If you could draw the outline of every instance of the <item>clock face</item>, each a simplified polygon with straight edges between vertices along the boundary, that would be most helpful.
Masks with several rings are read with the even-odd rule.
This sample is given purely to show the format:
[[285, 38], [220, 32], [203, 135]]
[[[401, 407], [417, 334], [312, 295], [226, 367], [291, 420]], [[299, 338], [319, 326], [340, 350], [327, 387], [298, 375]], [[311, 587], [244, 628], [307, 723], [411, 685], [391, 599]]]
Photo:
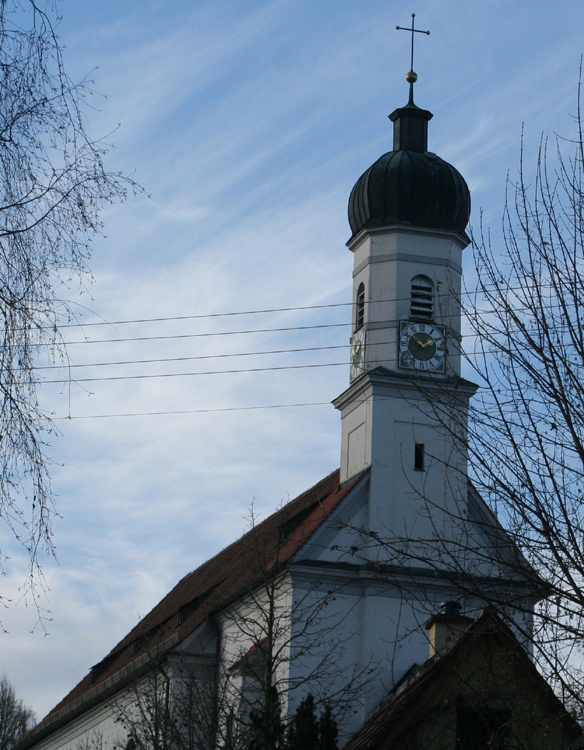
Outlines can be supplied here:
[[351, 357], [350, 378], [351, 382], [364, 372], [365, 339], [365, 331], [363, 328], [354, 333], [351, 339]]
[[427, 323], [401, 321], [400, 326], [399, 351], [399, 367], [431, 372], [445, 372], [445, 330], [444, 326]]

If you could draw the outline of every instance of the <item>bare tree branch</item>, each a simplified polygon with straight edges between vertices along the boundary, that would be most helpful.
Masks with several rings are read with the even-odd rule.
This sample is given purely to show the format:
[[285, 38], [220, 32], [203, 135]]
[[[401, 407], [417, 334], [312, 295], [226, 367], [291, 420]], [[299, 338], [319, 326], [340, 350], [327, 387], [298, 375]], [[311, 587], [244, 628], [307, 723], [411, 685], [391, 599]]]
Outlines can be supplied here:
[[[100, 208], [126, 197], [127, 191], [139, 188], [121, 174], [107, 172], [102, 161], [109, 148], [104, 141], [91, 139], [86, 128], [85, 112], [94, 93], [87, 79], [75, 84], [65, 73], [61, 46], [56, 31], [56, 0], [0, 0], [0, 517], [25, 548], [29, 556], [28, 591], [35, 599], [38, 585], [42, 585], [38, 555], [41, 550], [52, 552], [52, 521], [54, 506], [50, 478], [51, 460], [47, 453], [48, 439], [57, 433], [48, 413], [40, 406], [38, 395], [39, 376], [33, 365], [40, 352], [51, 360], [67, 362], [65, 346], [59, 330], [60, 319], [75, 317], [71, 305], [56, 293], [61, 287], [90, 278], [88, 262], [92, 235], [101, 232]], [[4, 569], [6, 551], [0, 548], [0, 570]]]
[[0, 679], [0, 750], [11, 750], [34, 724], [34, 712], [16, 697], [16, 693], [5, 674]]

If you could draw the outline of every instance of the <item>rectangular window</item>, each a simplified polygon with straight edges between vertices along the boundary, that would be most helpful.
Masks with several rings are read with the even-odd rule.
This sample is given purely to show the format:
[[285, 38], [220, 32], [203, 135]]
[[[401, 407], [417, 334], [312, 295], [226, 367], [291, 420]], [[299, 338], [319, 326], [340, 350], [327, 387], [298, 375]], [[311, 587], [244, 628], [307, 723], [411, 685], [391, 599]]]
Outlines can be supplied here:
[[356, 300], [356, 310], [355, 331], [356, 331], [362, 328], [364, 324], [365, 291], [364, 283], [361, 283], [358, 288]]
[[416, 443], [415, 445], [414, 466], [415, 471], [425, 471], [425, 445]]
[[457, 710], [456, 750], [508, 750], [508, 727], [510, 719], [510, 712], [505, 710], [465, 708]]

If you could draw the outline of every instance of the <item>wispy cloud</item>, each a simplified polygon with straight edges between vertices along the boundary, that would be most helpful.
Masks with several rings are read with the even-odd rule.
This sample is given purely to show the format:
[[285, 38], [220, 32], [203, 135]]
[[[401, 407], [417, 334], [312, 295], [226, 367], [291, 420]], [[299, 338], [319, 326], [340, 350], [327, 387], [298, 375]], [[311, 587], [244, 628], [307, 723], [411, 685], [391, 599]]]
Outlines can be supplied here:
[[[89, 309], [82, 319], [124, 320], [350, 301], [352, 255], [347, 249], [346, 200], [356, 178], [392, 144], [388, 112], [407, 101], [408, 36], [393, 29], [409, 20], [400, 3], [290, 0], [241, 2], [131, 1], [121, 4], [64, 0], [62, 31], [72, 72], [82, 74], [97, 64], [96, 87], [109, 95], [92, 121], [93, 132], [102, 133], [121, 121], [109, 166], [133, 170], [151, 194], [105, 212], [107, 239], [96, 239], [93, 263], [97, 284], [79, 301]], [[334, 469], [339, 459], [339, 418], [331, 405], [308, 408], [62, 422], [63, 436], [50, 449], [61, 464], [54, 473], [61, 518], [55, 525], [59, 565], [47, 559], [46, 570], [53, 621], [47, 638], [29, 633], [36, 615], [20, 605], [6, 611], [3, 620], [10, 633], [0, 639], [3, 666], [23, 698], [43, 715], [179, 578], [241, 533], [253, 497], [263, 514]], [[521, 121], [527, 121], [530, 144], [536, 144], [540, 130], [566, 129], [576, 83], [584, 8], [562, 0], [552, 7], [536, 0], [525, 14], [525, 4], [424, 0], [416, 11], [433, 34], [417, 46], [417, 103], [432, 109], [430, 147], [461, 170], [472, 185], [474, 206], [498, 222], [506, 172], [516, 164]], [[83, 388], [43, 387], [47, 404], [60, 416], [182, 410], [331, 400], [348, 385], [348, 367], [87, 383]], [[69, 350], [74, 364], [196, 356], [348, 343], [347, 328], [221, 337], [75, 345]], [[128, 338], [347, 322], [347, 308], [328, 311], [127, 325], [71, 331], [70, 338]], [[183, 372], [346, 361], [343, 349], [326, 352], [77, 369], [78, 377]], [[24, 564], [16, 549], [5, 590], [17, 595]]]

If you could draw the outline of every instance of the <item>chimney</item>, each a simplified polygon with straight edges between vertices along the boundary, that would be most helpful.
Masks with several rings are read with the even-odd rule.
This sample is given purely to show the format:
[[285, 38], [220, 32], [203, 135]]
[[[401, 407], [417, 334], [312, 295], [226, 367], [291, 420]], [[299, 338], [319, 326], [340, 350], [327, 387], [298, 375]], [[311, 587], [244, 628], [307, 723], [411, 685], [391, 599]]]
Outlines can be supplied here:
[[425, 625], [425, 629], [429, 630], [430, 646], [430, 657], [440, 653], [454, 643], [467, 629], [469, 625], [474, 621], [470, 618], [461, 614], [461, 606], [459, 602], [451, 601], [447, 601], [440, 604], [440, 612], [432, 617]]

